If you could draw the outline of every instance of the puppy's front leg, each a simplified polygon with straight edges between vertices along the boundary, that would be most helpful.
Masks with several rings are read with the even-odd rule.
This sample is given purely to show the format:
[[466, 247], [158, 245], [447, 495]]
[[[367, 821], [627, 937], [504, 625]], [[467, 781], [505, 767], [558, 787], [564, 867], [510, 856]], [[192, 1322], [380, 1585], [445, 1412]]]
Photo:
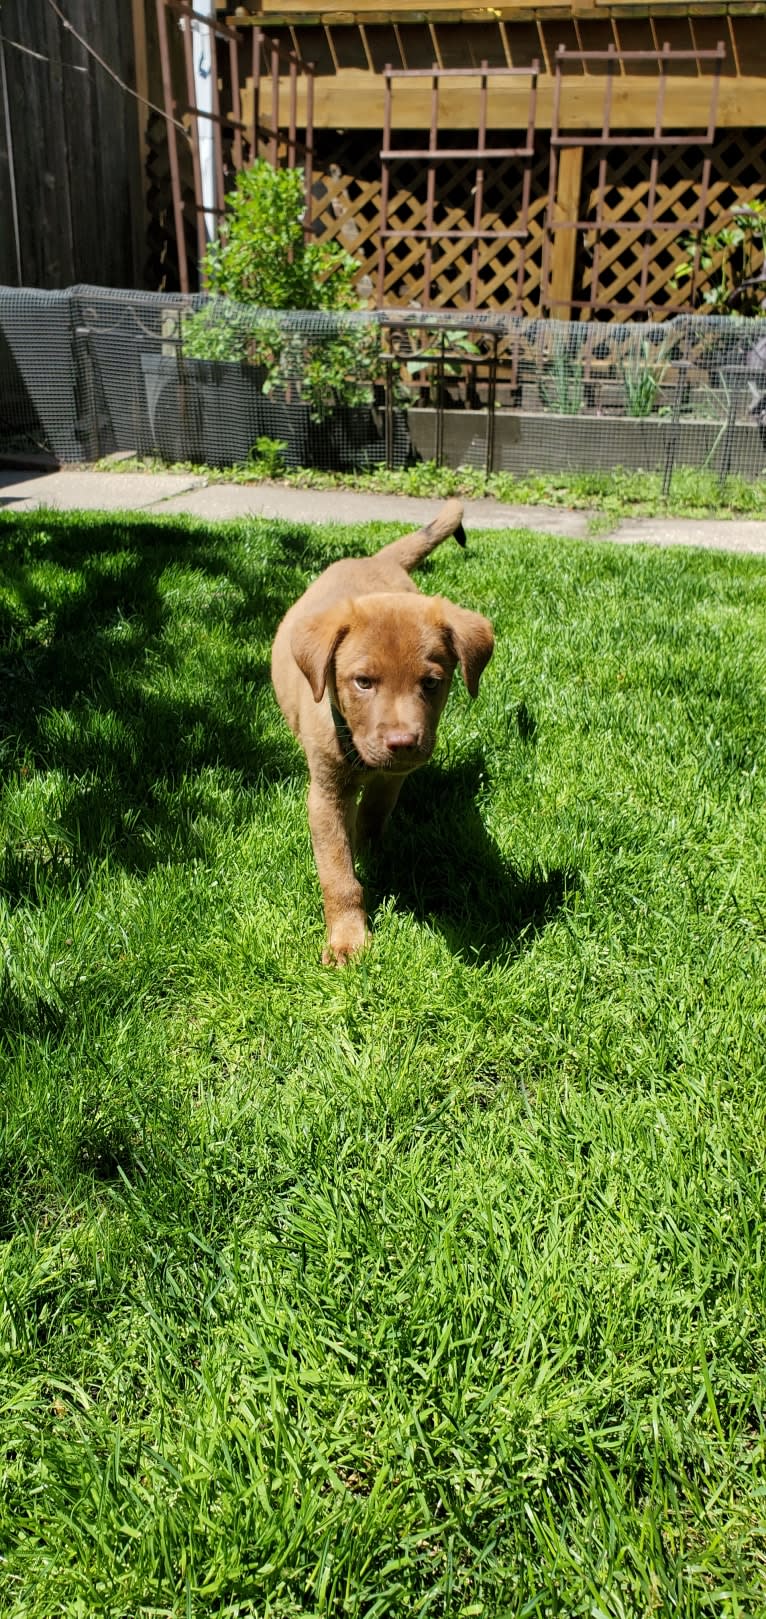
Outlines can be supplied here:
[[388, 776], [373, 777], [366, 785], [358, 808], [357, 831], [357, 845], [360, 849], [367, 845], [377, 843], [382, 836], [390, 816], [397, 803], [404, 777]]
[[312, 781], [308, 797], [308, 814], [315, 860], [322, 890], [328, 935], [328, 944], [322, 956], [323, 963], [342, 965], [365, 946], [368, 934], [363, 891], [354, 871], [353, 854], [353, 834], [356, 811], [355, 794], [336, 793]]

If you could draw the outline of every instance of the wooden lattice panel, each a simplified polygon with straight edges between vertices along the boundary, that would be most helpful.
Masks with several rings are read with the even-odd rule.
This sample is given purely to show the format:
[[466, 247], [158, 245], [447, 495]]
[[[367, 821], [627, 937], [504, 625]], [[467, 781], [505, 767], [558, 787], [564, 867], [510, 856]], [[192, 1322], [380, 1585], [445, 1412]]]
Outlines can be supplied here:
[[[588, 153], [582, 179], [581, 218], [594, 217], [594, 230], [581, 233], [573, 300], [623, 319], [647, 308], [655, 318], [665, 318], [690, 307], [691, 282], [675, 283], [673, 273], [688, 256], [681, 242], [689, 233], [688, 221], [698, 216], [701, 186], [701, 158], [698, 150], [670, 148], [659, 159], [655, 214], [664, 221], [678, 221], [647, 233], [647, 237], [625, 225], [640, 219], [647, 209], [650, 189], [650, 152], [631, 152], [623, 162], [612, 162], [602, 210], [602, 225], [597, 234], [595, 228], [598, 182], [598, 153]], [[744, 131], [718, 137], [712, 149], [711, 177], [704, 214], [706, 229], [715, 230], [729, 218], [731, 207], [762, 196], [766, 185], [766, 134]], [[698, 277], [695, 298], [714, 277], [715, 269]], [[598, 236], [598, 254], [593, 257]], [[643, 287], [642, 268], [646, 264]]]
[[[697, 215], [701, 185], [699, 153], [671, 147], [659, 160], [655, 214], [679, 224], [650, 233], [646, 283], [642, 294], [643, 235], [625, 224], [642, 218], [649, 198], [651, 153], [635, 149], [611, 164], [602, 213], [596, 286], [592, 279], [594, 231], [578, 233], [573, 291], [574, 313], [586, 313], [592, 294], [600, 319], [625, 318], [647, 309], [658, 320], [691, 308], [691, 284], [672, 282], [673, 271], [686, 255], [680, 241], [687, 229], [681, 222]], [[372, 304], [378, 265], [381, 175], [378, 132], [355, 134], [344, 139], [316, 135], [311, 214], [318, 239], [337, 239], [359, 260], [359, 291]], [[480, 243], [477, 308], [538, 316], [542, 312], [542, 269], [549, 153], [541, 138], [533, 165], [528, 240]], [[731, 207], [766, 194], [766, 132], [725, 132], [715, 141], [705, 217], [707, 228], [715, 228], [730, 216]], [[388, 246], [384, 287], [387, 305], [423, 306], [425, 240], [411, 237]], [[450, 241], [434, 244], [431, 307], [468, 308], [470, 298], [471, 243]], [[466, 229], [473, 225], [473, 161], [439, 165], [437, 222], [444, 229]], [[496, 163], [486, 185], [483, 223], [488, 230], [514, 228], [520, 208], [521, 178], [517, 165]], [[425, 213], [425, 181], [422, 171], [402, 163], [394, 175], [388, 216], [397, 229], [422, 229]], [[581, 218], [595, 217], [598, 155], [586, 152], [579, 205]], [[715, 273], [699, 279], [695, 304], [704, 285]], [[521, 264], [521, 296], [517, 275]]]
[[[365, 139], [357, 135], [326, 147], [320, 134], [316, 139], [312, 210], [318, 237], [338, 240], [360, 260], [360, 279], [363, 292], [375, 276], [378, 262], [381, 176], [377, 149], [380, 137], [374, 131]], [[547, 179], [547, 152], [541, 148], [533, 163], [527, 237], [523, 240], [479, 243], [477, 307], [530, 314], [538, 313]], [[445, 230], [472, 230], [476, 161], [449, 161], [438, 164], [435, 228]], [[426, 240], [413, 237], [388, 244], [383, 294], [387, 304], [419, 306], [423, 302]], [[434, 244], [430, 306], [467, 307], [470, 298], [472, 244], [462, 241], [441, 241]], [[521, 208], [522, 173], [519, 162], [499, 160], [487, 166], [482, 227], [488, 231], [515, 228]], [[424, 167], [402, 161], [394, 170], [387, 217], [391, 228], [404, 231], [424, 229], [427, 203]]]

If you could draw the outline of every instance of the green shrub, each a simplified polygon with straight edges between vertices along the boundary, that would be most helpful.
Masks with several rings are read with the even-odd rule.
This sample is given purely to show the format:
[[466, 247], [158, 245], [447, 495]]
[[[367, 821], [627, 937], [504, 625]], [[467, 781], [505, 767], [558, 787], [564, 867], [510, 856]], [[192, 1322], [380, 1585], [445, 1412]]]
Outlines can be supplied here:
[[359, 307], [354, 285], [357, 263], [339, 244], [305, 241], [303, 220], [305, 211], [304, 176], [302, 169], [276, 170], [263, 158], [238, 174], [235, 186], [226, 199], [227, 213], [218, 238], [210, 246], [203, 266], [209, 290], [236, 303], [275, 309], [339, 310]]
[[211, 243], [203, 263], [207, 286], [217, 299], [183, 320], [183, 352], [190, 358], [251, 363], [264, 369], [264, 392], [286, 387], [309, 405], [313, 419], [320, 420], [338, 406], [371, 404], [380, 363], [380, 337], [376, 327], [345, 328], [321, 342], [285, 327], [269, 312], [294, 310], [346, 312], [360, 306], [354, 283], [358, 265], [339, 244], [305, 241], [303, 219], [305, 208], [303, 170], [274, 170], [266, 160], [258, 160], [251, 168], [241, 171], [226, 202], [227, 212], [218, 239]]

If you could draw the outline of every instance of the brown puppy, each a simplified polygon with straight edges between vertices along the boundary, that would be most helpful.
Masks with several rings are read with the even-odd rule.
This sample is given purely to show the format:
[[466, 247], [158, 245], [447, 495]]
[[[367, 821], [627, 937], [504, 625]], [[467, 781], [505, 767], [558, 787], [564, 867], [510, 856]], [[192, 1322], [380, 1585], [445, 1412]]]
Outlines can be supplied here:
[[453, 674], [458, 662], [472, 698], [477, 694], [480, 676], [493, 650], [492, 626], [486, 619], [440, 598], [421, 595], [409, 576], [411, 570], [451, 533], [464, 545], [461, 503], [449, 500], [431, 525], [391, 544], [372, 557], [338, 561], [326, 569], [285, 616], [277, 632], [272, 652], [272, 680], [281, 711], [306, 752], [310, 775], [308, 813], [328, 932], [323, 962], [341, 964], [365, 945], [368, 930], [363, 891], [354, 871], [354, 850], [367, 838], [379, 836], [397, 800], [405, 777], [429, 759]]

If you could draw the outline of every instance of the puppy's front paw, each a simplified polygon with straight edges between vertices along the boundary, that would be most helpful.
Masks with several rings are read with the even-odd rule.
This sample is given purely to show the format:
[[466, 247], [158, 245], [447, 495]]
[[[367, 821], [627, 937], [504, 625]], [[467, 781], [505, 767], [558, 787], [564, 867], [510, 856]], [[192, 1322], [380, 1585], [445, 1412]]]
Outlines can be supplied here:
[[342, 966], [363, 950], [369, 939], [369, 934], [365, 916], [357, 913], [347, 913], [336, 921], [331, 928], [328, 943], [322, 955], [323, 965]]

